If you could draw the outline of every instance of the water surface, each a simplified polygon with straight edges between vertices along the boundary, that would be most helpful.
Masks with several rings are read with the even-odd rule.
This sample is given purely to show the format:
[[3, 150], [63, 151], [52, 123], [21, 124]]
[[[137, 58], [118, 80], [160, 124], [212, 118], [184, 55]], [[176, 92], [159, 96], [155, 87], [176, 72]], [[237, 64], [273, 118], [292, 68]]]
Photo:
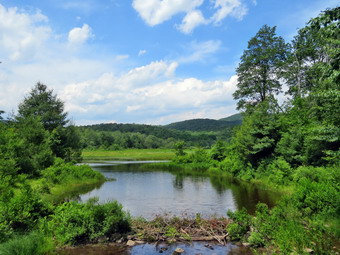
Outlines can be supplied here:
[[98, 171], [108, 178], [114, 178], [116, 181], [109, 181], [89, 192], [80, 196], [80, 201], [85, 201], [92, 197], [98, 197], [99, 201], [103, 203], [112, 200], [116, 200], [122, 204], [125, 210], [129, 211], [132, 216], [141, 216], [145, 218], [150, 219], [159, 214], [167, 213], [178, 216], [193, 216], [198, 213], [203, 217], [218, 216], [226, 216], [226, 211], [245, 208], [251, 213], [253, 213], [258, 202], [263, 202], [271, 206], [273, 206], [279, 195], [264, 190], [254, 185], [244, 183], [225, 177], [186, 176], [178, 172], [168, 172], [161, 169], [152, 171], [143, 169], [140, 162], [123, 162], [105, 161], [89, 164], [93, 169]]

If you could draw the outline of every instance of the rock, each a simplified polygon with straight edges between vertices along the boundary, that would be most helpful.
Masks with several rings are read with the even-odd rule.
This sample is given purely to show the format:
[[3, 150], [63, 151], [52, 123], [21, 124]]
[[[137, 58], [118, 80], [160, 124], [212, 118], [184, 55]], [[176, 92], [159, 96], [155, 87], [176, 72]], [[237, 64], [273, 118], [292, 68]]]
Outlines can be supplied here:
[[163, 253], [165, 251], [169, 249], [166, 247], [161, 247], [159, 253]]
[[145, 244], [145, 241], [137, 240], [134, 242], [137, 244]]
[[209, 244], [208, 244], [203, 245], [207, 248], [212, 249], [210, 250], [214, 250], [213, 246]]
[[305, 252], [311, 254], [315, 253], [314, 252], [313, 250], [309, 248], [305, 248], [304, 251]]
[[180, 248], [176, 248], [174, 252], [173, 251], [173, 255], [177, 255], [183, 253], [184, 253], [184, 249]]
[[132, 247], [130, 246], [135, 246], [136, 244], [136, 242], [132, 240], [128, 240], [126, 244], [126, 245]]
[[249, 243], [242, 243], [243, 246], [248, 247], [252, 245]]

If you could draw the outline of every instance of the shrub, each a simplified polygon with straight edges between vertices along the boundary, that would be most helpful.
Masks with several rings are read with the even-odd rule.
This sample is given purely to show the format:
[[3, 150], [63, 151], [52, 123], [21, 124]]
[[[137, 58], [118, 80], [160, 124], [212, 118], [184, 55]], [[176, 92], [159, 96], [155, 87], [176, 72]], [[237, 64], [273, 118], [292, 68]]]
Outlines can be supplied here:
[[251, 217], [247, 212], [245, 208], [241, 210], [233, 212], [229, 210], [227, 213], [228, 216], [233, 222], [227, 226], [227, 230], [232, 241], [233, 240], [241, 240], [244, 236], [250, 229]]
[[66, 163], [61, 159], [56, 159], [56, 161], [54, 165], [48, 168], [43, 171], [43, 177], [49, 182], [54, 183], [52, 184], [66, 183], [75, 179], [79, 180], [92, 179], [99, 179], [103, 178], [101, 174], [99, 172], [95, 171], [90, 167], [87, 165], [74, 165], [71, 163]]
[[250, 237], [249, 235], [248, 242], [254, 247], [263, 247], [265, 244], [265, 240], [262, 234], [258, 232], [251, 232]]
[[289, 163], [287, 162], [282, 158], [278, 158], [276, 159], [268, 165], [266, 171], [268, 171], [268, 172], [270, 176], [270, 180], [274, 182], [274, 183], [283, 184], [288, 183], [290, 180], [292, 169]]
[[64, 203], [56, 208], [55, 213], [48, 224], [48, 228], [53, 234], [56, 240], [60, 244], [77, 244], [94, 241], [100, 237], [105, 237], [110, 238], [115, 233], [127, 233], [130, 229], [130, 217], [122, 210], [122, 206], [115, 201], [103, 204], [98, 204], [93, 200], [83, 204], [75, 202]]
[[244, 163], [245, 162], [241, 160], [239, 156], [232, 153], [231, 153], [220, 163], [220, 167], [222, 171], [228, 172], [236, 176], [247, 167], [246, 166]]
[[47, 216], [52, 213], [51, 208], [47, 207], [49, 206], [41, 200], [37, 193], [32, 190], [29, 185], [24, 185], [21, 191], [17, 192], [14, 197], [9, 197], [0, 201], [0, 229], [4, 231], [4, 232], [1, 231], [0, 237], [0, 241], [4, 241], [11, 236], [11, 233], [17, 232], [21, 233], [30, 231], [34, 229], [38, 222], [40, 218]]

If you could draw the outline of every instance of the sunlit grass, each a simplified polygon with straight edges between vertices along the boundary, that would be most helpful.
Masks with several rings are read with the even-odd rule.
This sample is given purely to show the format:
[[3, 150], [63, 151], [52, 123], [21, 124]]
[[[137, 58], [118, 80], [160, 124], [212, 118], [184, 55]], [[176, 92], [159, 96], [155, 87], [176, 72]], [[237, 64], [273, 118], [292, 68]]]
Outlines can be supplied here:
[[170, 149], [127, 149], [125, 150], [108, 151], [106, 150], [84, 151], [83, 150], [82, 156], [84, 160], [97, 159], [113, 159], [136, 160], [170, 160], [174, 158], [175, 154], [174, 150]]

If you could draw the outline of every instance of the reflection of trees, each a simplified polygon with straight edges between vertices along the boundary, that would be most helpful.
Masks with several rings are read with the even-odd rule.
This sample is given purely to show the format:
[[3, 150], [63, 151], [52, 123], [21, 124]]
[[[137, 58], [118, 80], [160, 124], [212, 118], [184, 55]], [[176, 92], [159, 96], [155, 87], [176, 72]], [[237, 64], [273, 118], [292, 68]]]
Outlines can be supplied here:
[[230, 177], [213, 176], [209, 178], [212, 185], [219, 195], [222, 195], [225, 191], [229, 189], [232, 191], [232, 195], [235, 203], [238, 209], [246, 208], [249, 213], [254, 213], [257, 203], [260, 202], [266, 203], [270, 207], [274, 206], [279, 197], [279, 194], [265, 190], [261, 189], [257, 186], [253, 184], [242, 182]]
[[183, 189], [183, 185], [184, 177], [181, 175], [176, 175], [174, 180], [173, 182], [173, 186], [177, 189]]
[[81, 201], [81, 199], [80, 195], [85, 194], [95, 189], [100, 189], [104, 182], [99, 182], [101, 183], [97, 183], [91, 184], [78, 186], [77, 188], [69, 192], [68, 191], [68, 195], [65, 199], [62, 195], [61, 197], [56, 199], [58, 202], [62, 202], [64, 199], [65, 201], [70, 200]]

